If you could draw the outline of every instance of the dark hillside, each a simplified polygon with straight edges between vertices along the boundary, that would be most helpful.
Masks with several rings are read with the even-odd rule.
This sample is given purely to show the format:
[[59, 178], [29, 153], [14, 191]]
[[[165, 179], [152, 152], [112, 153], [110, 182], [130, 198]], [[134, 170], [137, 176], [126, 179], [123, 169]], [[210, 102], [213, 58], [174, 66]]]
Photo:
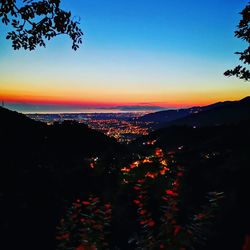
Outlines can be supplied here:
[[[115, 177], [102, 175], [102, 177], [94, 176], [90, 169], [86, 158], [101, 156], [112, 153], [114, 156], [124, 149], [114, 140], [81, 124], [72, 121], [49, 126], [39, 122], [34, 121], [19, 113], [0, 108], [0, 139], [1, 143], [0, 150], [1, 154], [0, 163], [0, 232], [1, 236], [0, 249], [10, 250], [18, 248], [27, 249], [55, 249], [55, 232], [58, 221], [65, 208], [80, 192], [83, 196], [91, 190], [100, 190], [104, 193], [114, 186], [116, 182]], [[102, 183], [106, 183], [105, 187], [101, 187]]]
[[206, 106], [200, 107], [194, 107], [186, 109], [182, 109], [161, 111], [145, 115], [138, 119], [144, 121], [155, 122], [156, 128], [160, 128], [171, 125], [178, 125], [201, 126], [211, 126], [223, 124], [228, 123], [236, 123], [243, 120], [247, 120], [250, 115], [250, 97], [247, 97], [239, 101], [230, 101], [220, 102]]
[[229, 102], [224, 105], [220, 106], [217, 106], [212, 108], [198, 113], [192, 114], [184, 118], [178, 119], [174, 121], [165, 124], [166, 126], [177, 125], [183, 125], [200, 127], [203, 126], [216, 126], [226, 124], [236, 124], [242, 121], [244, 121], [249, 120], [250, 114], [250, 97], [247, 97], [243, 99], [242, 100], [233, 102]]
[[[250, 146], [250, 120], [233, 125], [222, 125], [218, 126], [194, 128], [186, 126], [170, 126], [159, 130], [136, 142], [142, 151], [144, 147], [143, 142], [148, 141], [157, 140], [154, 147], [159, 147], [164, 149], [172, 155], [177, 163], [185, 168], [185, 181], [183, 190], [182, 209], [183, 216], [190, 213], [192, 209], [198, 205], [206, 193], [210, 191], [221, 191], [225, 192], [225, 197], [212, 231], [208, 236], [208, 242], [207, 247], [201, 247], [194, 248], [203, 250], [218, 249], [242, 250], [244, 237], [250, 233], [250, 218], [249, 213], [250, 209], [248, 200], [250, 187], [248, 179], [250, 175]], [[237, 107], [244, 105], [244, 99]]]

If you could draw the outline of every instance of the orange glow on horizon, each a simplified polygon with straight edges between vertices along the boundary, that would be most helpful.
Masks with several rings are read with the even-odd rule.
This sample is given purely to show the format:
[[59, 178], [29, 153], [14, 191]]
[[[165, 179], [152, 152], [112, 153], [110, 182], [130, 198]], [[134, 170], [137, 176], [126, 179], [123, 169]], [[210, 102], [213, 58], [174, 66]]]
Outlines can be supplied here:
[[146, 96], [138, 96], [124, 95], [119, 98], [119, 94], [113, 94], [113, 99], [112, 96], [106, 97], [105, 92], [101, 98], [99, 95], [95, 96], [86, 95], [83, 99], [78, 96], [74, 97], [70, 96], [56, 96], [41, 94], [41, 95], [30, 93], [24, 93], [8, 91], [9, 92], [5, 91], [5, 93], [0, 93], [0, 99], [6, 103], [24, 104], [43, 105], [82, 106], [97, 107], [103, 107], [126, 106], [157, 106], [165, 108], [183, 108], [195, 106], [203, 106], [215, 103], [216, 102], [228, 100], [238, 100], [244, 98], [247, 94], [239, 93], [233, 93], [229, 99], [227, 93], [223, 93], [220, 95], [207, 95], [207, 96], [196, 94], [186, 96], [182, 93], [164, 97], [154, 97], [160, 101], [152, 101]]

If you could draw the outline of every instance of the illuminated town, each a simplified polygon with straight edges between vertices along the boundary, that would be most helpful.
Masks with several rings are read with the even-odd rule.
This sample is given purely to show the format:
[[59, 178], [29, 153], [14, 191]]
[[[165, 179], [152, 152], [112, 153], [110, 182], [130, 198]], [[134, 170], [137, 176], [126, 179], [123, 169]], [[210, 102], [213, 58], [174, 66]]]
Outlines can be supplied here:
[[86, 124], [91, 128], [95, 130], [99, 131], [107, 135], [107, 136], [115, 138], [119, 142], [127, 144], [137, 138], [141, 136], [147, 135], [153, 131], [153, 122], [140, 121], [137, 119], [146, 113], [144, 112], [130, 112], [126, 113], [90, 113], [68, 114], [28, 114], [27, 116], [35, 120], [44, 122], [50, 125], [56, 122], [60, 123], [64, 121], [71, 120]]

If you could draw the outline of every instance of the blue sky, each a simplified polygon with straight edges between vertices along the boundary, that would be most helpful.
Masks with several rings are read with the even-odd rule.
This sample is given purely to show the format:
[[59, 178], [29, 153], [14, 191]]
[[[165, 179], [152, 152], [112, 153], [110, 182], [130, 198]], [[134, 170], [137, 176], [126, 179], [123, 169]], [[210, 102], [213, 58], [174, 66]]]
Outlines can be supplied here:
[[[249, 1], [229, 0], [192, 1], [140, 0], [115, 1], [111, 0], [74, 0], [61, 2], [66, 10], [71, 10], [76, 19], [81, 18], [81, 27], [84, 33], [84, 42], [81, 48], [75, 53], [71, 48], [71, 40], [65, 36], [59, 37], [48, 43], [46, 48], [37, 48], [35, 52], [23, 51], [13, 51], [10, 44], [2, 35], [0, 39], [0, 97], [11, 96], [16, 102], [37, 103], [42, 100], [47, 103], [60, 102], [69, 102], [97, 105], [157, 105], [171, 107], [209, 104], [216, 101], [239, 99], [250, 94], [250, 88], [248, 84], [234, 78], [224, 78], [223, 72], [237, 64], [238, 59], [234, 52], [244, 48], [245, 44], [234, 37], [234, 31], [240, 19], [239, 13]], [[1, 34], [7, 30], [2, 25], [0, 29]]]

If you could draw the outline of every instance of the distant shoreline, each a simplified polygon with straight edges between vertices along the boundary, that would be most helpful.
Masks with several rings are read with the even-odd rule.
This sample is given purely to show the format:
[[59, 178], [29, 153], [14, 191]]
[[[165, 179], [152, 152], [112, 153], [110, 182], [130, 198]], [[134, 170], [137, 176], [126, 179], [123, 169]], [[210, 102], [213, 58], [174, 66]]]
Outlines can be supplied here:
[[128, 113], [145, 114], [149, 113], [156, 112], [155, 110], [149, 111], [145, 111], [131, 110], [127, 111], [117, 110], [92, 110], [88, 111], [50, 111], [46, 111], [30, 112], [24, 111], [26, 112], [20, 112], [26, 115], [46, 115], [59, 115], [76, 114], [74, 115], [81, 114], [117, 114], [122, 113], [120, 114]]

